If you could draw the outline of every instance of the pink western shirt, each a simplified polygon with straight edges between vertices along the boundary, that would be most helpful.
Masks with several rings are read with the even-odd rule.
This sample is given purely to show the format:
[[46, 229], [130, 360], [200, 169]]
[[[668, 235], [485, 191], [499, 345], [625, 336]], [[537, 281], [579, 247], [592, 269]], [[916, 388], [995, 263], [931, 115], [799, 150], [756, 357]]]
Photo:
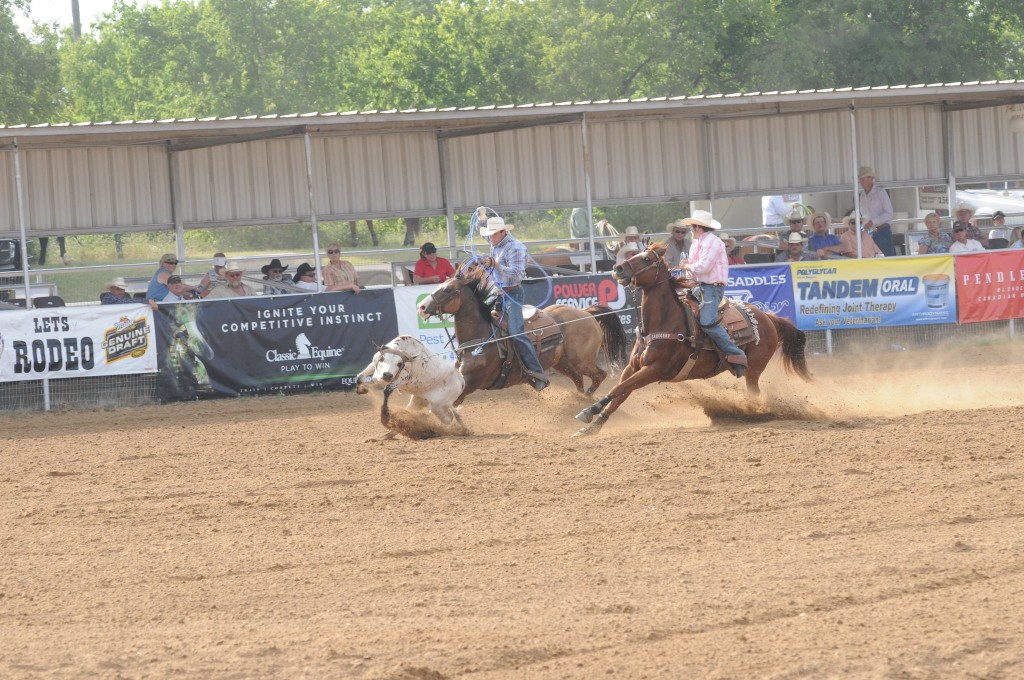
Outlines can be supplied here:
[[697, 281], [702, 283], [723, 284], [728, 283], [728, 258], [724, 242], [714, 232], [703, 232], [699, 237], [695, 237], [690, 248], [688, 260], [692, 268]]

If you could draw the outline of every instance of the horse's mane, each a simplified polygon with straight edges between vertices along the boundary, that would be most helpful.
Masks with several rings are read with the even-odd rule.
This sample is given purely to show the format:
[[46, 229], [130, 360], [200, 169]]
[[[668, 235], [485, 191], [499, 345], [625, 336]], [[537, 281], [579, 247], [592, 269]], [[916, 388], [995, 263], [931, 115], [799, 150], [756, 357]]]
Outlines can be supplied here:
[[490, 294], [490, 289], [493, 284], [488, 274], [487, 269], [481, 266], [471, 259], [464, 263], [457, 273], [463, 284], [471, 290], [477, 302], [484, 317], [489, 317], [493, 302], [489, 304], [486, 301]]

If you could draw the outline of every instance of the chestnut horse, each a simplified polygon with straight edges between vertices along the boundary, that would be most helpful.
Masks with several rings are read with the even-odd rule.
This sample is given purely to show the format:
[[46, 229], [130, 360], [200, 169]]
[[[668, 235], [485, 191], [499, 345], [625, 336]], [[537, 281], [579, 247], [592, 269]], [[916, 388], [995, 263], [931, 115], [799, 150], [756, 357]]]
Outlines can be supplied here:
[[[454, 316], [456, 338], [459, 344], [457, 365], [466, 382], [465, 389], [455, 403], [459, 405], [468, 394], [481, 389], [497, 389], [530, 381], [519, 367], [509, 371], [504, 381], [499, 380], [504, 362], [492, 323], [490, 299], [498, 294], [484, 268], [468, 265], [440, 286], [418, 305], [419, 314], [425, 318], [447, 314]], [[623, 363], [625, 359], [626, 337], [618, 316], [606, 306], [593, 305], [584, 310], [564, 305], [551, 305], [543, 309], [558, 326], [562, 336], [560, 343], [551, 350], [542, 352], [539, 357], [545, 370], [553, 368], [570, 379], [581, 394], [592, 396], [608, 374], [598, 363], [602, 354], [610, 369], [612, 362]], [[584, 391], [584, 376], [590, 378], [592, 384]]]
[[[676, 283], [663, 258], [665, 246], [657, 243], [612, 268], [614, 276], [623, 285], [632, 284], [642, 290], [641, 319], [632, 355], [616, 386], [603, 398], [577, 415], [577, 419], [590, 424], [575, 434], [580, 435], [596, 433], [633, 391], [655, 382], [671, 382], [710, 378], [727, 369], [709, 338], [703, 350], [694, 348], [683, 307], [675, 291]], [[813, 382], [805, 357], [806, 335], [788, 320], [750, 305], [748, 309], [756, 324], [756, 339], [742, 347], [748, 359], [745, 377], [748, 394], [760, 394], [759, 378], [781, 344], [783, 366], [787, 372], [794, 373], [808, 382]]]

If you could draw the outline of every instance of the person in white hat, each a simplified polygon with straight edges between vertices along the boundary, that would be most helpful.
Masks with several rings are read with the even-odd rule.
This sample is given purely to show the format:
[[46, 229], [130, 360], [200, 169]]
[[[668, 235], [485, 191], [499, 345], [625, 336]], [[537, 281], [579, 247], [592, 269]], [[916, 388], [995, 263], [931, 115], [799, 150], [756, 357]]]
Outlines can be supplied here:
[[616, 264], [620, 264], [633, 255], [641, 250], [639, 229], [635, 226], [628, 226], [624, 233], [623, 242], [616, 248], [615, 252]]
[[126, 292], [126, 283], [123, 277], [115, 277], [105, 285], [107, 290], [99, 296], [101, 304], [123, 304], [136, 303], [140, 302]]
[[806, 251], [804, 248], [805, 242], [800, 233], [792, 233], [788, 236], [787, 249], [777, 254], [775, 260], [777, 262], [815, 261], [820, 259], [818, 255], [812, 251]]
[[225, 266], [225, 271], [226, 283], [218, 287], [209, 294], [208, 299], [227, 298], [242, 296], [250, 296], [255, 295], [255, 290], [243, 281], [244, 270], [239, 264], [232, 262], [228, 262]]
[[505, 223], [501, 217], [493, 216], [486, 220], [485, 225], [479, 227], [480, 235], [488, 240], [491, 245], [490, 256], [482, 259], [480, 264], [490, 269], [490, 277], [503, 294], [497, 302], [508, 319], [508, 332], [523, 364], [525, 372], [533, 381], [534, 388], [539, 392], [548, 386], [549, 380], [535, 351], [532, 341], [524, 335], [525, 329], [522, 307], [524, 300], [522, 281], [525, 277], [528, 252], [526, 246], [511, 235], [514, 225]]
[[726, 246], [716, 233], [722, 226], [708, 211], [694, 210], [691, 217], [684, 219], [683, 223], [691, 227], [694, 235], [687, 260], [681, 264], [682, 271], [692, 274], [698, 285], [691, 291], [700, 303], [699, 322], [703, 330], [714, 342], [724, 355], [736, 377], [742, 377], [747, 363], [747, 356], [732, 340], [717, 318], [729, 272]]
[[862, 217], [862, 225], [866, 232], [870, 232], [873, 240], [884, 255], [890, 257], [896, 255], [892, 237], [891, 222], [893, 218], [893, 207], [888, 193], [875, 183], [876, 177], [875, 171], [869, 166], [860, 166], [858, 173], [858, 181], [861, 187], [860, 200], [860, 209]]
[[223, 252], [218, 252], [213, 255], [211, 268], [203, 277], [195, 291], [198, 297], [205, 298], [216, 288], [226, 283], [224, 268], [227, 262], [227, 258]]
[[958, 227], [964, 228], [966, 239], [977, 241], [986, 249], [988, 245], [988, 238], [983, 235], [973, 219], [974, 215], [974, 211], [967, 203], [960, 203], [957, 208], [956, 215], [957, 219], [952, 224], [953, 231]]

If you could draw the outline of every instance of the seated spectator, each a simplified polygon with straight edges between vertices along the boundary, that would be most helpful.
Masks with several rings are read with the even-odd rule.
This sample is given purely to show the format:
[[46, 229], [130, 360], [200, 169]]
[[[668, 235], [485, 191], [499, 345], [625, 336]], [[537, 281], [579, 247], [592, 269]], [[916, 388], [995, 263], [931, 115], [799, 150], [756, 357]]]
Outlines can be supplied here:
[[667, 225], [666, 229], [669, 231], [670, 235], [664, 242], [667, 247], [663, 258], [668, 265], [670, 269], [676, 269], [680, 267], [682, 261], [687, 260], [691, 240], [689, 227], [681, 218]]
[[628, 226], [625, 230], [622, 243], [610, 244], [606, 246], [609, 252], [615, 255], [616, 264], [620, 264], [641, 250], [639, 229], [635, 226]]
[[787, 249], [777, 254], [775, 260], [777, 262], [815, 261], [820, 259], [816, 253], [804, 250], [804, 240], [802, 236], [799, 232], [791, 232], [787, 238]]
[[414, 266], [413, 275], [413, 284], [423, 284], [442, 283], [455, 274], [454, 268], [450, 261], [445, 258], [438, 256], [436, 246], [431, 242], [426, 242], [421, 246], [420, 257]]
[[806, 216], [801, 205], [796, 204], [790, 213], [785, 217], [785, 224], [789, 227], [789, 231], [780, 236], [778, 249], [781, 251], [786, 251], [790, 243], [789, 239], [790, 235], [795, 233], [800, 235], [802, 241], [806, 240], [807, 236], [804, 232], [806, 224]]
[[283, 294], [289, 292], [286, 288], [275, 286], [273, 284], [287, 281], [283, 273], [288, 269], [288, 266], [284, 266], [278, 258], [273, 258], [269, 264], [263, 266], [261, 270], [264, 275], [263, 280], [269, 282], [263, 286], [263, 295], [270, 295]]
[[740, 250], [737, 241], [734, 237], [724, 234], [720, 235], [725, 244], [727, 253], [727, 260], [729, 265], [735, 265], [744, 264], [743, 256], [740, 254]]
[[1011, 242], [1008, 248], [1019, 249], [1024, 248], [1024, 228], [1020, 227], [1015, 227], [1011, 233]]
[[137, 303], [142, 301], [135, 299], [126, 292], [126, 283], [123, 277], [116, 277], [106, 284], [107, 292], [102, 293], [100, 297], [101, 304], [122, 304]]
[[322, 286], [317, 282], [315, 268], [309, 264], [304, 262], [299, 265], [292, 280], [295, 285], [302, 289], [314, 292], [318, 292], [322, 290]]
[[235, 263], [229, 262], [225, 266], [226, 283], [212, 291], [207, 299], [216, 299], [255, 295], [255, 290], [250, 286], [243, 282], [242, 278], [244, 273], [243, 267]]
[[832, 219], [828, 212], [818, 212], [813, 214], [810, 219], [812, 233], [808, 242], [808, 248], [817, 255], [819, 259], [833, 259], [842, 257], [843, 246], [839, 237], [829, 231]]
[[983, 236], [973, 220], [974, 210], [965, 203], [959, 203], [956, 214], [957, 218], [952, 225], [954, 230], [959, 225], [964, 227], [967, 240], [974, 240], [979, 242], [983, 248], [987, 247], [988, 243], [987, 237]]
[[1005, 213], [1001, 210], [997, 210], [992, 216], [992, 229], [989, 231], [988, 238], [993, 239], [1001, 238], [1010, 241], [1011, 237], [1011, 230], [1005, 224]]
[[190, 298], [186, 297], [190, 292], [189, 287], [184, 283], [179, 275], [170, 275], [167, 281], [168, 292], [160, 301], [152, 300], [147, 301], [151, 308], [156, 310], [158, 302], [166, 303], [186, 301]]
[[[846, 257], [858, 258], [858, 226], [854, 215], [849, 215], [842, 220], [845, 230], [839, 237], [843, 246], [842, 255]], [[865, 231], [863, 225], [860, 224], [859, 237], [862, 258], [879, 257], [885, 257], [883, 253], [869, 233]]]
[[950, 235], [939, 231], [940, 225], [940, 217], [933, 212], [926, 215], [924, 220], [927, 230], [927, 234], [921, 237], [918, 241], [919, 249], [917, 254], [927, 254], [948, 253], [953, 241]]
[[336, 242], [327, 246], [328, 264], [322, 267], [323, 281], [326, 291], [349, 291], [358, 294], [361, 289], [358, 273], [351, 263], [340, 258], [341, 248]]
[[205, 274], [196, 290], [197, 295], [202, 298], [206, 298], [212, 290], [226, 282], [224, 274], [224, 267], [227, 261], [224, 252], [218, 252], [214, 254], [211, 269]]
[[949, 249], [949, 253], [954, 254], [973, 252], [980, 252], [985, 250], [984, 246], [978, 241], [967, 237], [967, 230], [963, 223], [957, 223], [953, 229], [953, 242]]

